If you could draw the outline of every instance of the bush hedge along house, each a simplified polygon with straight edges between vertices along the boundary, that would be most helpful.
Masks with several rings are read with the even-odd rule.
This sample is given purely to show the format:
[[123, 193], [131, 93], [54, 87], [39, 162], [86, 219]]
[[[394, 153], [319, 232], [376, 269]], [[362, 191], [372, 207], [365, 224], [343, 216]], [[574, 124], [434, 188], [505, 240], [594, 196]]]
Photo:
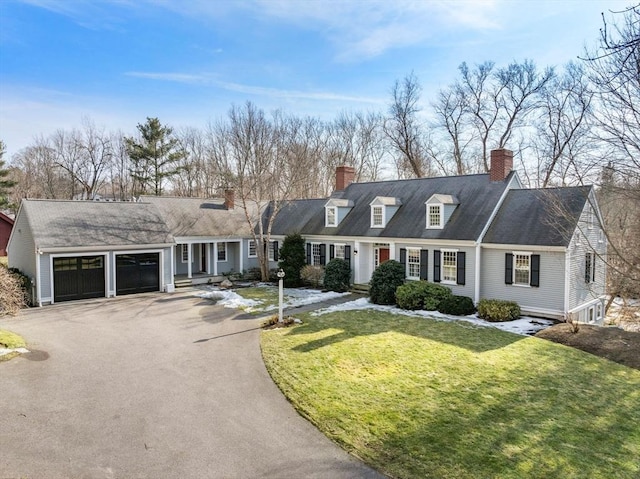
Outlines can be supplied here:
[[[360, 183], [353, 183], [354, 170], [346, 165], [336, 170], [336, 188], [330, 198], [287, 201], [275, 219], [268, 248], [270, 267], [277, 268], [278, 246], [287, 234], [298, 232], [305, 238], [307, 264], [324, 265], [334, 258], [344, 258], [351, 265], [353, 283], [367, 284], [375, 268], [391, 258], [405, 265], [407, 279], [436, 282], [450, 287], [454, 294], [471, 297], [476, 303], [484, 297], [516, 301], [525, 314], [598, 323], [603, 319], [606, 244], [593, 187], [526, 189], [512, 169], [513, 154], [505, 149], [491, 151], [491, 172], [484, 174]], [[258, 266], [255, 243], [243, 209], [234, 207], [233, 191], [226, 191], [224, 199], [207, 200], [191, 198], [143, 197], [136, 203], [23, 200], [8, 247], [10, 266], [18, 268], [34, 279], [36, 303], [43, 304], [95, 296], [114, 296], [142, 291], [173, 291], [175, 284], [217, 280], [223, 274], [245, 271]], [[264, 214], [256, 210], [248, 215]]]

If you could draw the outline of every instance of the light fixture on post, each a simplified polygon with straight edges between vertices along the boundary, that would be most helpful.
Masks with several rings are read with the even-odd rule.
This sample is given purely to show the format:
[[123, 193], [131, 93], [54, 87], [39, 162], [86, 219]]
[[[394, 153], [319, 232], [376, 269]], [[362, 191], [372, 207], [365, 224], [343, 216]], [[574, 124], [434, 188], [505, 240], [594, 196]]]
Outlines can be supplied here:
[[283, 323], [283, 280], [285, 276], [285, 272], [280, 268], [277, 273], [277, 277], [279, 278], [279, 312], [278, 321], [279, 323]]

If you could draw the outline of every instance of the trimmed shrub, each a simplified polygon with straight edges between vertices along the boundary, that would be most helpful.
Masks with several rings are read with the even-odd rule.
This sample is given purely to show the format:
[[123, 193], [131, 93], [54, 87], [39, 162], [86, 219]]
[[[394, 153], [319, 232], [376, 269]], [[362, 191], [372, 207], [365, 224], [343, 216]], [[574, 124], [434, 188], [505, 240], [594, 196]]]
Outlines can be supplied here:
[[334, 258], [325, 266], [324, 287], [328, 290], [338, 292], [344, 292], [349, 289], [351, 276], [351, 269], [349, 264], [346, 260], [339, 258]]
[[396, 300], [399, 307], [403, 309], [412, 310], [437, 310], [443, 300], [449, 298], [452, 294], [450, 288], [441, 285], [421, 280], [419, 281], [410, 281], [397, 288], [396, 295]]
[[396, 291], [396, 303], [400, 308], [408, 310], [419, 310], [423, 308], [424, 302], [424, 298], [426, 295], [425, 281], [408, 281], [408, 282], [398, 287]]
[[520, 307], [516, 302], [492, 299], [480, 299], [478, 306], [478, 316], [483, 319], [493, 322], [509, 321], [518, 319], [521, 313]]
[[300, 273], [306, 262], [305, 241], [303, 237], [298, 233], [294, 233], [286, 236], [279, 251], [279, 267], [285, 272], [284, 282], [284, 286], [289, 287], [299, 287], [302, 283]]
[[445, 298], [440, 304], [438, 310], [440, 313], [460, 316], [464, 316], [472, 314], [476, 311], [476, 309], [472, 299], [465, 296], [452, 295], [452, 296]]
[[375, 304], [391, 305], [396, 304], [396, 299], [395, 295], [396, 289], [404, 283], [405, 275], [405, 266], [394, 260], [390, 260], [381, 264], [373, 273], [370, 282], [370, 287], [369, 292], [371, 302]]
[[315, 265], [306, 265], [300, 270], [300, 275], [303, 282], [311, 286], [316, 287], [321, 287], [325, 273], [323, 266]]

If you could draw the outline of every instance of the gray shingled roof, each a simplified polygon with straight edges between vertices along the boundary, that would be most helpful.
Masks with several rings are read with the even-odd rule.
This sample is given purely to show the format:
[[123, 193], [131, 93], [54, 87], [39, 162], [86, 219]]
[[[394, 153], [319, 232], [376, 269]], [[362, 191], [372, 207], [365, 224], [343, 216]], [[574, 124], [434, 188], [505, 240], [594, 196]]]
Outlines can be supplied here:
[[[277, 234], [287, 234], [294, 231], [309, 235], [322, 235], [432, 239], [473, 240], [477, 239], [513, 174], [512, 172], [506, 180], [499, 182], [491, 182], [488, 174], [414, 179], [364, 183], [352, 183], [344, 191], [336, 193], [334, 197], [353, 201], [354, 206], [338, 227], [325, 227], [324, 206], [328, 200], [300, 200], [289, 203], [278, 216], [275, 222], [273, 232]], [[450, 195], [456, 197], [460, 203], [443, 229], [426, 229], [426, 202], [434, 194]], [[370, 202], [378, 196], [399, 198], [402, 205], [384, 228], [370, 228]]]
[[508, 192], [504, 202], [486, 234], [483, 243], [500, 244], [554, 246], [568, 246], [592, 188], [591, 186], [557, 188], [512, 190]]
[[173, 235], [179, 237], [199, 236], [218, 237], [235, 237], [248, 235], [250, 230], [243, 209], [239, 208], [228, 210], [224, 207], [224, 201], [220, 199], [210, 199], [175, 197], [153, 197], [149, 196], [142, 199], [156, 206], [164, 219]]
[[36, 245], [42, 248], [100, 246], [117, 246], [173, 243], [174, 239], [157, 209], [148, 203], [79, 201], [45, 200], [34, 200], [24, 199], [21, 214], [26, 214]]

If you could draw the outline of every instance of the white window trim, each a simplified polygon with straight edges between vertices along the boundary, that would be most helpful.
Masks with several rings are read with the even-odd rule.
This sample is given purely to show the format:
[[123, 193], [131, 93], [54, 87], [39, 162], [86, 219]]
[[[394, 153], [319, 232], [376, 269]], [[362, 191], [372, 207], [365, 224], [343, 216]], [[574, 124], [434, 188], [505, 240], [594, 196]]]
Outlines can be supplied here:
[[[345, 259], [346, 259], [346, 243], [334, 243], [334, 258]], [[337, 256], [337, 249], [338, 247], [342, 247], [343, 249], [343, 257]]]
[[[247, 257], [250, 258], [256, 258], [258, 257], [257, 252], [257, 244], [255, 240], [251, 239], [249, 241], [248, 239], [247, 250]], [[251, 254], [251, 247], [252, 243], [254, 246], [254, 254]]]
[[[412, 280], [420, 280], [421, 257], [421, 248], [406, 248], [406, 273], [407, 279]], [[410, 264], [409, 262], [410, 252], [417, 252], [418, 260], [417, 264], [418, 266], [418, 276], [410, 276]], [[415, 262], [411, 264], [416, 264]]]
[[[189, 250], [190, 246], [189, 244], [184, 244], [184, 242], [181, 246], [180, 257], [181, 255], [181, 263], [185, 264], [188, 263]], [[186, 254], [186, 259], [185, 256], [185, 252]]]
[[[457, 283], [457, 267], [458, 255], [459, 249], [441, 249], [440, 273], [441, 277], [441, 284], [445, 284], [456, 285]], [[445, 280], [445, 272], [444, 274], [445, 266], [444, 261], [445, 253], [454, 253], [455, 257], [454, 274], [454, 280]]]
[[[311, 262], [310, 264], [315, 266], [317, 265], [321, 265], [321, 251], [320, 247], [322, 243], [318, 242], [311, 242], [311, 253], [310, 258]], [[316, 264], [315, 260], [315, 257], [314, 248], [316, 245], [318, 248], [318, 261]]]
[[[337, 207], [333, 206], [328, 206], [326, 207], [325, 208], [325, 226], [328, 227], [336, 227], [338, 224], [338, 211]], [[334, 217], [334, 222], [332, 223], [329, 222], [329, 210], [333, 211]]]
[[[221, 262], [227, 262], [228, 260], [227, 248], [227, 244], [226, 242], [222, 242], [217, 244], [216, 261]], [[221, 252], [220, 247], [222, 244], [224, 249], [223, 251], [224, 253], [224, 259], [219, 259], [219, 256]]]
[[[443, 210], [444, 212], [443, 204], [439, 203], [432, 204], [426, 203], [426, 229], [443, 229]], [[437, 207], [439, 210], [439, 225], [431, 225], [430, 208], [432, 207]]]
[[[386, 217], [385, 206], [381, 205], [371, 205], [371, 228], [384, 228], [386, 224]], [[381, 210], [381, 224], [379, 225], [374, 224], [374, 209], [376, 208], [380, 208]]]
[[[512, 286], [524, 288], [531, 288], [531, 257], [533, 254], [532, 252], [512, 251], [513, 258], [512, 273]], [[516, 283], [516, 270], [517, 256], [528, 256], [528, 283]]]

